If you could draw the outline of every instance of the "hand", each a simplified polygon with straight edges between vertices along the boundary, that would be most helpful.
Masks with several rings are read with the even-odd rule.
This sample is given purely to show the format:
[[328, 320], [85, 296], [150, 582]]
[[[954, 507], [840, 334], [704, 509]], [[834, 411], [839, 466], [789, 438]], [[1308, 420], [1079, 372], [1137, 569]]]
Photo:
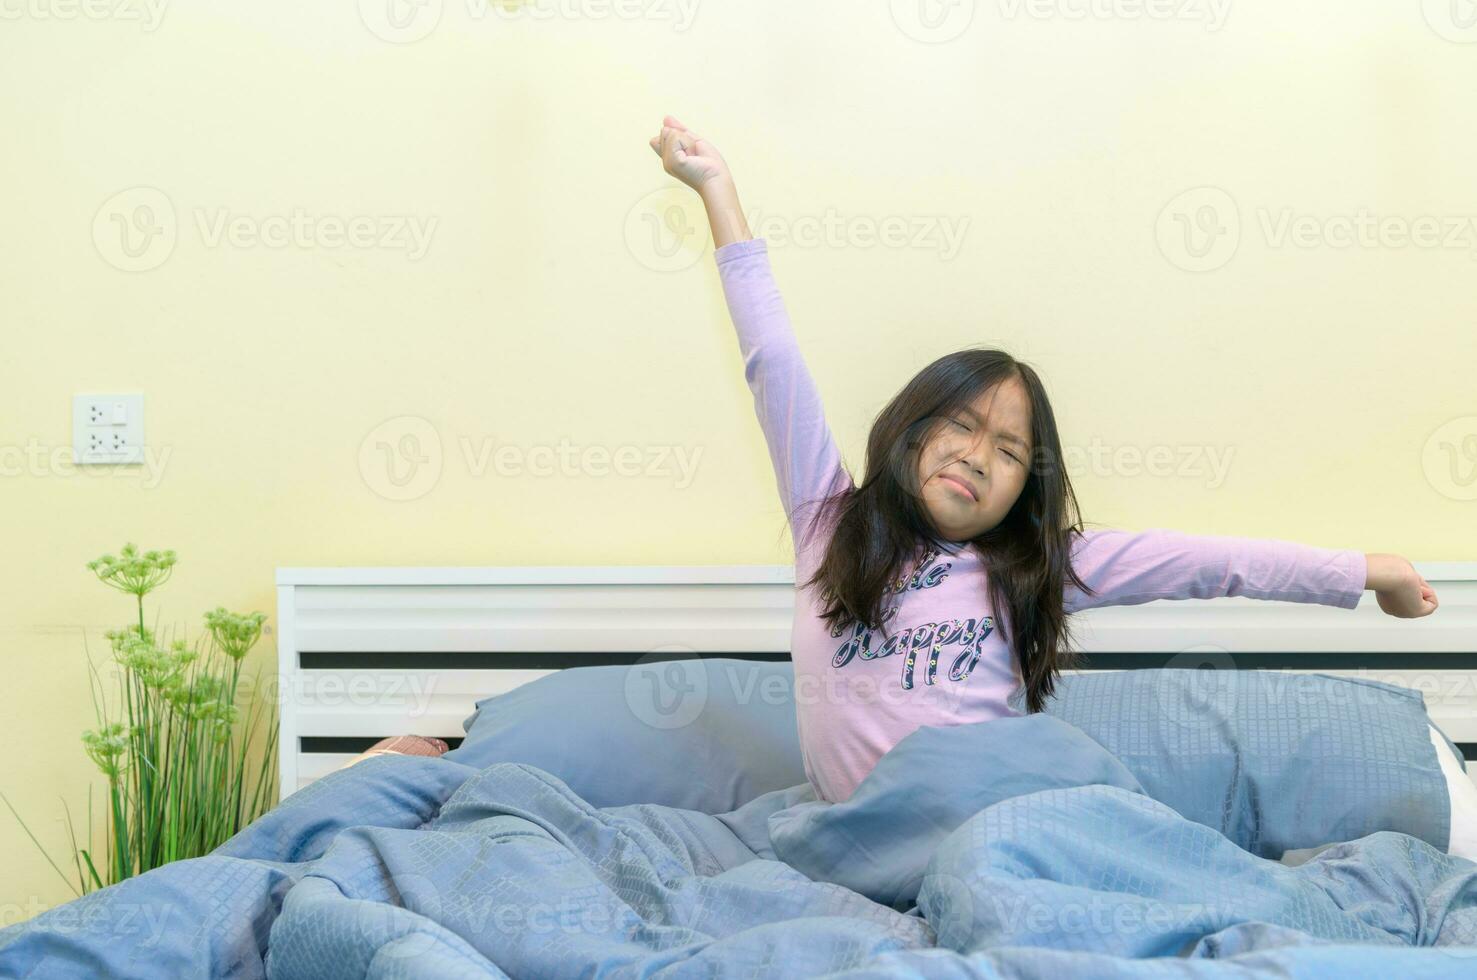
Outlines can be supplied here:
[[1433, 613], [1439, 604], [1434, 590], [1408, 560], [1398, 555], [1381, 553], [1366, 554], [1367, 572], [1365, 588], [1375, 590], [1378, 604], [1385, 613], [1400, 618], [1419, 618]]
[[673, 116], [667, 115], [659, 135], [650, 139], [650, 147], [661, 157], [666, 172], [699, 192], [707, 185], [723, 180], [731, 180], [729, 169], [721, 154], [710, 142], [689, 130]]

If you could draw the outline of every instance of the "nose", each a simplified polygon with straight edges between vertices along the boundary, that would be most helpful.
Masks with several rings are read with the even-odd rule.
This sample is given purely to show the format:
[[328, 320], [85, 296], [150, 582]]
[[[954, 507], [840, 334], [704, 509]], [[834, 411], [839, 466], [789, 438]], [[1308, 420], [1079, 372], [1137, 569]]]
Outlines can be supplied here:
[[985, 446], [986, 441], [980, 433], [969, 446], [962, 458], [963, 462], [982, 478], [988, 478], [989, 454]]

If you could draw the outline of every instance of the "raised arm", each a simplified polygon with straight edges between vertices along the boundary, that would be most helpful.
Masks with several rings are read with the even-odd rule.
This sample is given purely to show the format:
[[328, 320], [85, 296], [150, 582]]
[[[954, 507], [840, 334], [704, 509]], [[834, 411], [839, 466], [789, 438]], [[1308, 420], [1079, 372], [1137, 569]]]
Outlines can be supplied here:
[[733, 179], [716, 148], [669, 116], [660, 136], [652, 140], [653, 149], [662, 155], [667, 171], [695, 188], [705, 204], [714, 236], [716, 262], [762, 432], [766, 440], [784, 512], [790, 524], [798, 565], [814, 541], [801, 538], [813, 510], [801, 506], [853, 487], [853, 481], [842, 464], [838, 448], [826, 420], [820, 394], [806, 366], [770, 266], [766, 241], [752, 238], [741, 210]]
[[1208, 535], [1193, 535], [1166, 529], [1153, 529], [1137, 532], [1116, 529], [1088, 530], [1074, 540], [1072, 564], [1077, 574], [1097, 595], [1088, 596], [1068, 580], [1065, 597], [1068, 611], [1107, 605], [1132, 605], [1159, 599], [1211, 598], [1233, 596], [1355, 607], [1366, 586], [1366, 556], [1359, 551], [1329, 549], [1279, 540]]
[[796, 342], [782, 298], [772, 276], [765, 240], [752, 239], [721, 246], [715, 256], [743, 361], [745, 378], [753, 394], [756, 413], [767, 443], [783, 507], [791, 525], [797, 557], [813, 542], [799, 539], [812, 512], [809, 508], [796, 512], [801, 505], [851, 488], [854, 482], [842, 464], [839, 451], [825, 417], [821, 398]]

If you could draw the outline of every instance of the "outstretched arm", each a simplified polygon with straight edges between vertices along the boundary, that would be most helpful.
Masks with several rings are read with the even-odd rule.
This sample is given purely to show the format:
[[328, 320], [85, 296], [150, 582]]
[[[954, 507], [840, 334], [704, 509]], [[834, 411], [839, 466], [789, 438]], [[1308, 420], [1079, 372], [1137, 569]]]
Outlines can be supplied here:
[[1137, 604], [1158, 599], [1210, 598], [1241, 595], [1262, 599], [1315, 603], [1352, 608], [1366, 589], [1374, 590], [1381, 609], [1390, 615], [1411, 618], [1427, 615], [1438, 607], [1434, 591], [1407, 560], [1397, 555], [1322, 548], [1282, 540], [1189, 534], [1160, 528], [1139, 532], [1112, 529], [1086, 531], [1073, 542], [1073, 566], [1079, 576], [1096, 594], [1089, 596], [1068, 581], [1065, 595], [1068, 612], [1100, 606]]
[[808, 548], [821, 542], [802, 537], [812, 511], [797, 509], [854, 486], [825, 418], [821, 397], [800, 351], [786, 309], [770, 267], [766, 241], [752, 238], [741, 210], [732, 175], [716, 148], [668, 115], [660, 135], [651, 140], [652, 149], [661, 155], [667, 172], [697, 190], [707, 210], [716, 248], [715, 258], [744, 363], [745, 378], [753, 394], [756, 413], [768, 447], [784, 511], [791, 527], [797, 566], [808, 563]]

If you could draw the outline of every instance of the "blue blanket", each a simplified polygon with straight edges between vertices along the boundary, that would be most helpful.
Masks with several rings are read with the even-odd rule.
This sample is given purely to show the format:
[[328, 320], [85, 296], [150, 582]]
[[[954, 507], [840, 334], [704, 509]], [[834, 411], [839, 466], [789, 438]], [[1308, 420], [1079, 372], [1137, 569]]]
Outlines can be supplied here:
[[[806, 784], [768, 793], [717, 816], [647, 803], [596, 809], [547, 771], [514, 762], [474, 768], [444, 759], [380, 755], [303, 788], [207, 857], [178, 862], [53, 909], [0, 933], [0, 975], [33, 977], [160, 976], [405, 978], [611, 976], [791, 977], [1098, 977], [1241, 976], [1258, 969], [1289, 977], [1470, 977], [1477, 974], [1477, 867], [1408, 834], [1383, 830], [1327, 849], [1295, 868], [1260, 856], [1146, 793], [1136, 776], [1066, 722], [1039, 714], [1012, 722], [919, 731], [926, 759], [952, 749], [953, 765], [900, 767], [885, 790], [835, 806], [817, 801]], [[1005, 774], [997, 768], [1007, 744], [1016, 764]]]

